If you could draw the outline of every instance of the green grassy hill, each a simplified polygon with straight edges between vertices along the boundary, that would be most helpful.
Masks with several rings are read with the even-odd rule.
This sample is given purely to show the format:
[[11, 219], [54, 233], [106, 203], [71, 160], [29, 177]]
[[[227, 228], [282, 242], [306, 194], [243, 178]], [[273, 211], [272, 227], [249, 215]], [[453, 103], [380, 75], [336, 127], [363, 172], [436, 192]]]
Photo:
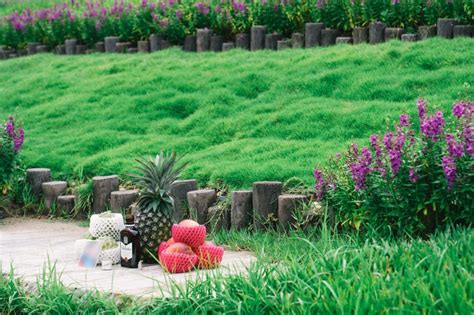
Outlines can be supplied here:
[[148, 55], [107, 55], [65, 56], [39, 55], [0, 62], [0, 118], [12, 113], [22, 121], [26, 130], [26, 139], [23, 156], [29, 166], [51, 167], [57, 176], [74, 174], [83, 170], [86, 175], [114, 173], [125, 174], [133, 168], [135, 157], [156, 153], [162, 148], [174, 148], [190, 162], [184, 176], [197, 178], [203, 183], [213, 183], [222, 180], [234, 187], [248, 187], [254, 180], [285, 179], [296, 176], [312, 184], [312, 170], [315, 164], [324, 162], [328, 157], [343, 149], [352, 141], [365, 141], [371, 133], [385, 130], [388, 121], [393, 124], [401, 110], [415, 115], [417, 97], [424, 96], [433, 107], [448, 109], [461, 92], [473, 95], [474, 79], [473, 39], [446, 40], [434, 39], [413, 44], [396, 42], [375, 46], [340, 46], [321, 49], [250, 52], [236, 50], [224, 53], [191, 54], [174, 49]]

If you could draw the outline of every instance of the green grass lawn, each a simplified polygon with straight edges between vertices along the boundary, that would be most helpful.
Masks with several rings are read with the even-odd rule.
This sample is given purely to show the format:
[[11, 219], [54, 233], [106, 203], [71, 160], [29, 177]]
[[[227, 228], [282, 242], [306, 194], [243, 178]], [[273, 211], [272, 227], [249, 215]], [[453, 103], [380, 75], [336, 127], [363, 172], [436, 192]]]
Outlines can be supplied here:
[[149, 314], [359, 314], [472, 314], [474, 310], [474, 233], [470, 230], [455, 230], [435, 235], [428, 241], [417, 239], [410, 241], [402, 241], [373, 239], [363, 240], [355, 236], [333, 235], [325, 230], [314, 229], [306, 233], [294, 232], [289, 235], [266, 233], [249, 234], [244, 232], [225, 233], [217, 235], [214, 239], [219, 243], [225, 243], [232, 247], [252, 249], [256, 252], [259, 261], [245, 273], [225, 278], [221, 276], [209, 277], [189, 283], [186, 287], [177, 287], [170, 297], [142, 301], [90, 292], [84, 295], [74, 294], [67, 290], [52, 276], [47, 276], [39, 280], [38, 291], [29, 293], [20, 285], [8, 277], [0, 276], [0, 312], [16, 314], [40, 313], [57, 314]]
[[390, 42], [382, 45], [337, 46], [323, 49], [247, 52], [236, 50], [224, 53], [187, 53], [174, 49], [147, 55], [112, 55], [100, 54], [77, 56], [38, 55], [0, 62], [0, 118], [12, 114], [22, 121], [27, 133], [22, 157], [29, 166], [52, 168], [56, 177], [82, 173], [92, 175], [115, 173], [125, 174], [133, 169], [135, 157], [157, 153], [161, 149], [176, 149], [179, 154], [185, 154], [189, 165], [184, 175], [189, 178], [196, 178], [202, 183], [214, 184], [221, 180], [233, 187], [245, 188], [258, 180], [283, 180], [296, 176], [311, 184], [313, 167], [347, 146], [352, 141], [365, 141], [371, 133], [383, 131], [388, 124], [393, 124], [402, 111], [415, 115], [417, 97], [422, 96], [428, 100], [431, 108], [448, 109], [461, 93], [473, 96], [474, 78], [474, 41], [470, 39], [443, 40], [433, 39], [428, 41], [413, 43]]

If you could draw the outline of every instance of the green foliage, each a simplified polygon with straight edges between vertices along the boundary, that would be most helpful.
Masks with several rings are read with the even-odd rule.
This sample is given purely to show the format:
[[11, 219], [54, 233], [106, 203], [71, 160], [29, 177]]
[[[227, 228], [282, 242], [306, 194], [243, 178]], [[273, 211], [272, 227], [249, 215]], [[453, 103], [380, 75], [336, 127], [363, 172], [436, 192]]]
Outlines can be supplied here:
[[453, 118], [439, 111], [433, 117], [426, 113], [426, 103], [420, 99], [418, 103], [420, 133], [413, 125], [408, 115], [400, 115], [400, 123], [383, 135], [371, 135], [369, 146], [361, 148], [353, 143], [347, 153], [332, 160], [323, 175], [316, 168], [315, 173], [317, 198], [326, 200], [336, 213], [336, 223], [341, 226], [349, 226], [353, 229], [366, 231], [368, 226], [376, 226], [383, 234], [404, 235], [425, 235], [449, 224], [473, 225], [474, 221], [474, 158], [474, 139], [472, 135], [472, 117], [474, 113], [473, 103], [468, 100], [459, 101], [453, 105]]
[[179, 162], [174, 151], [170, 153], [165, 153], [162, 152], [154, 158], [148, 158], [137, 159], [138, 164], [137, 168], [138, 174], [131, 174], [132, 179], [140, 190], [139, 197], [137, 203], [140, 208], [146, 211], [159, 212], [169, 215], [172, 213], [173, 205], [173, 199], [169, 194], [171, 184], [180, 176], [181, 172], [184, 168], [185, 164], [178, 165]]
[[133, 170], [135, 157], [155, 154], [159, 149], [176, 150], [178, 155], [186, 154], [189, 165], [183, 172], [183, 178], [196, 178], [201, 185], [213, 185], [221, 180], [233, 188], [249, 188], [255, 180], [286, 180], [292, 177], [301, 178], [308, 186], [313, 184], [311, 166], [326, 163], [328, 158], [355, 141], [366, 141], [371, 133], [384, 132], [386, 118], [394, 122], [401, 111], [416, 116], [415, 100], [420, 96], [443, 110], [449, 110], [465, 82], [474, 87], [474, 63], [469, 53], [474, 50], [474, 41], [467, 39], [442, 40], [437, 38], [412, 44], [401, 44], [394, 41], [375, 46], [365, 45], [282, 51], [278, 53], [234, 51], [223, 53], [190, 54], [174, 49], [147, 55], [92, 55], [60, 57], [45, 54], [0, 62], [0, 71], [3, 75], [0, 87], [0, 117], [14, 112], [20, 117], [27, 130], [27, 144], [20, 153], [27, 167], [49, 167], [57, 178], [73, 178], [82, 168], [84, 177], [110, 173], [127, 174]]

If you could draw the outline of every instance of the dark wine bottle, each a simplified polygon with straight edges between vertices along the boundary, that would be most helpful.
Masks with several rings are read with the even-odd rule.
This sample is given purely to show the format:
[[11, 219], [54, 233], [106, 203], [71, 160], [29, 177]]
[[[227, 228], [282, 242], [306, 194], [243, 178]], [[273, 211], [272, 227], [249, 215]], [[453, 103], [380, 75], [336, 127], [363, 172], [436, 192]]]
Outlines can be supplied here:
[[127, 215], [126, 220], [125, 228], [120, 233], [121, 264], [122, 267], [133, 268], [138, 268], [139, 263], [141, 258], [141, 251], [139, 233], [134, 223], [134, 219], [133, 215]]

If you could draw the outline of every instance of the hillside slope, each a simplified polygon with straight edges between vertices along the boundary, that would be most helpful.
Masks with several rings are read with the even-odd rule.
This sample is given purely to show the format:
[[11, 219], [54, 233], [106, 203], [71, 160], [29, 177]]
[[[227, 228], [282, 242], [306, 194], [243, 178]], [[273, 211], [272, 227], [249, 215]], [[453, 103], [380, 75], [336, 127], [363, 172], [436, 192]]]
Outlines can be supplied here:
[[413, 44], [396, 42], [375, 46], [340, 46], [320, 49], [250, 52], [236, 50], [224, 53], [190, 54], [174, 49], [148, 55], [105, 55], [65, 56], [39, 55], [0, 62], [0, 118], [12, 113], [23, 122], [26, 132], [24, 159], [30, 166], [52, 167], [57, 177], [83, 171], [87, 175], [116, 172], [124, 174], [132, 169], [137, 156], [157, 153], [161, 148], [174, 148], [190, 162], [184, 175], [197, 178], [203, 183], [222, 180], [234, 187], [247, 187], [255, 180], [303, 178], [309, 185], [312, 181], [311, 172], [314, 165], [323, 162], [331, 155], [343, 149], [353, 140], [365, 141], [371, 133], [384, 130], [388, 119], [393, 123], [402, 110], [414, 115], [416, 99], [423, 95], [431, 105], [448, 109], [461, 92], [473, 95], [474, 79], [474, 39], [445, 40], [434, 39]]

